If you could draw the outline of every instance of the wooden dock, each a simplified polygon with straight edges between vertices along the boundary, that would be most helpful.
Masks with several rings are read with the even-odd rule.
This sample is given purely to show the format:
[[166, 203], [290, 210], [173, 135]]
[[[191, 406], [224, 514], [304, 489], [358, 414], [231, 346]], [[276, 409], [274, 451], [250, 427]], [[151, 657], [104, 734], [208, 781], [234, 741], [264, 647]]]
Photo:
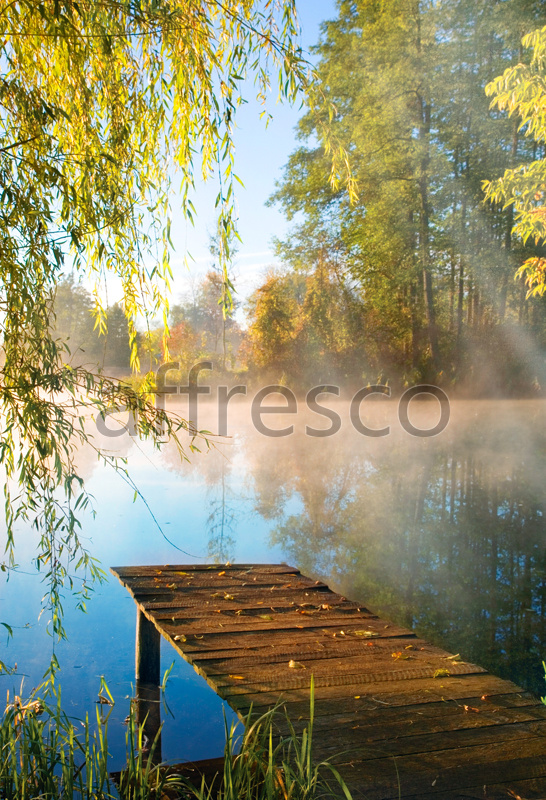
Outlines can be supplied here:
[[318, 761], [329, 757], [343, 775], [354, 797], [376, 800], [431, 798], [473, 798], [487, 800], [512, 797], [527, 800], [546, 798], [546, 707], [523, 689], [416, 637], [413, 632], [381, 619], [359, 604], [351, 602], [287, 565], [238, 564], [225, 566], [216, 565], [115, 567], [111, 570], [132, 593], [137, 605], [137, 679], [144, 683], [159, 683], [159, 643], [161, 634], [241, 717], [252, 707], [260, 713], [282, 698], [291, 720], [303, 726], [308, 718], [310, 678], [315, 677], [315, 753]]

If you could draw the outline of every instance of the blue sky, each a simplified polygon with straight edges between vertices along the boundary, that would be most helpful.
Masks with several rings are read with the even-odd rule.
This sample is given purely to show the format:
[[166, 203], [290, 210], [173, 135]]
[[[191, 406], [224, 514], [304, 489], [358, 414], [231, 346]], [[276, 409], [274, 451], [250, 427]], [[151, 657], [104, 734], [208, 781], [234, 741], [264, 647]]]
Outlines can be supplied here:
[[[245, 189], [238, 187], [239, 230], [243, 241], [234, 264], [235, 283], [240, 299], [247, 297], [257, 285], [267, 266], [274, 263], [271, 242], [272, 236], [282, 236], [287, 229], [287, 224], [279, 209], [265, 207], [265, 203], [275, 187], [275, 181], [281, 177], [283, 167], [297, 144], [294, 129], [301, 112], [299, 106], [291, 107], [286, 104], [275, 104], [274, 97], [267, 110], [274, 116], [267, 128], [260, 118], [261, 107], [252, 97], [249, 90], [248, 103], [238, 110], [236, 140], [236, 172], [245, 185]], [[189, 291], [192, 283], [196, 283], [211, 265], [211, 258], [208, 252], [209, 234], [215, 230], [215, 215], [214, 202], [218, 188], [212, 179], [209, 184], [198, 188], [196, 200], [197, 220], [194, 226], [186, 222], [180, 213], [173, 216], [172, 236], [175, 249], [172, 259], [174, 278], [172, 301], [176, 301], [180, 294]], [[336, 0], [299, 0], [297, 5], [301, 31], [301, 43], [306, 50], [318, 41], [320, 22], [336, 17]], [[184, 254], [187, 250], [194, 260], [189, 270], [183, 265]]]

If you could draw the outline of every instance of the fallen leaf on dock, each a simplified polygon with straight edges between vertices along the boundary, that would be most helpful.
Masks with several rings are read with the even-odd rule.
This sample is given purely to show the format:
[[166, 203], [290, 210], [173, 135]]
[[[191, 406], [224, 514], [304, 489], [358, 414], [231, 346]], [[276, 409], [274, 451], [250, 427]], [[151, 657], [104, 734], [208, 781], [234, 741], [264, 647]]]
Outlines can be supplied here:
[[370, 630], [356, 630], [355, 632], [354, 630], [354, 635], [359, 636], [367, 637], [367, 638], [371, 637], [375, 637], [379, 635], [377, 632], [374, 632]]
[[273, 616], [266, 614], [260, 614], [259, 617], [264, 620], [272, 621], [273, 620]]
[[227, 600], [234, 600], [235, 598], [235, 596], [231, 594], [225, 593], [224, 595], [224, 599]]
[[223, 576], [227, 573], [224, 571], [222, 571], [218, 573], [218, 576]]
[[463, 706], [465, 712], [469, 712], [471, 711], [477, 713], [479, 713], [479, 709], [477, 708], [466, 705]]
[[185, 642], [187, 641], [187, 637], [185, 635], [181, 634], [174, 636], [174, 641], [180, 641]]
[[450, 677], [451, 673], [446, 669], [439, 669], [434, 672], [433, 677], [434, 678], [439, 678]]
[[231, 675], [231, 673], [228, 677], [235, 680], [244, 680], [244, 676], [236, 675]]
[[296, 669], [306, 669], [305, 665], [300, 662], [291, 659], [288, 664], [289, 668]]

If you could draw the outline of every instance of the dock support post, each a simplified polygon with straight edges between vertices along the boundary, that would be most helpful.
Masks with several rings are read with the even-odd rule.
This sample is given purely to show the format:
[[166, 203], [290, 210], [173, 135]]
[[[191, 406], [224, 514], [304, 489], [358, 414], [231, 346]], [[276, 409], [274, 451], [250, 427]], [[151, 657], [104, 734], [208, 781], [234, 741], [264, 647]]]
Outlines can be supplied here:
[[161, 725], [160, 686], [136, 682], [136, 721], [139, 728], [141, 727], [144, 735], [142, 752], [144, 761], [148, 760], [151, 755], [152, 764], [159, 764], [162, 760]]
[[160, 681], [160, 633], [152, 622], [150, 622], [140, 609], [137, 609], [136, 640], [135, 666], [136, 674], [136, 681], [159, 686]]
[[161, 736], [160, 732], [161, 724], [160, 701], [160, 633], [154, 625], [138, 608], [137, 610], [135, 665], [136, 679], [136, 719], [138, 726], [141, 726], [145, 737], [143, 751], [143, 755], [146, 760], [154, 746], [153, 763], [160, 763], [162, 759], [161, 750]]

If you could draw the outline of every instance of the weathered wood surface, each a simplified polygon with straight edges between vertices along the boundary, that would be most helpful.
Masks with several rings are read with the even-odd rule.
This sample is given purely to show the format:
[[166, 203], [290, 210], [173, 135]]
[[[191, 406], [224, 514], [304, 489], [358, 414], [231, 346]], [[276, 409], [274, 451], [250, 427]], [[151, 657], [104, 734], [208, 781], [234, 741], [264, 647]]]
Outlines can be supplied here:
[[308, 720], [310, 679], [313, 674], [315, 687], [315, 752], [317, 759], [331, 759], [345, 779], [354, 797], [376, 800], [431, 798], [478, 798], [485, 800], [514, 797], [536, 800], [546, 798], [546, 707], [522, 689], [417, 638], [413, 632], [381, 619], [360, 604], [349, 601], [287, 565], [238, 564], [229, 566], [216, 565], [117, 567], [111, 570], [132, 593], [140, 612], [242, 717], [252, 707], [258, 713], [282, 699], [296, 727], [303, 727]]

